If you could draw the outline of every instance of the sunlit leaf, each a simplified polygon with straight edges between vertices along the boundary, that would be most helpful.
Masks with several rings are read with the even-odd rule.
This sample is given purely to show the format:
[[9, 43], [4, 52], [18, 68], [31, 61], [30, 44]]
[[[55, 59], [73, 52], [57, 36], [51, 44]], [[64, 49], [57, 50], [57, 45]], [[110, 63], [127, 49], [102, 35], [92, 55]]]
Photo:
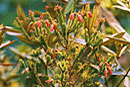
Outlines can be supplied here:
[[118, 1], [116, 2], [122, 6], [116, 5], [112, 6], [116, 8], [117, 8], [128, 11], [130, 12], [130, 9], [122, 2], [118, 0]]
[[14, 36], [23, 35], [23, 33], [21, 33], [9, 32], [8, 31], [6, 32], [9, 36], [10, 35]]
[[129, 8], [116, 5], [115, 5], [112, 7], [118, 8], [123, 10], [128, 11], [130, 12], [130, 9]]
[[14, 41], [8, 41], [0, 45], [0, 49], [2, 49], [9, 46], [15, 42], [17, 40], [12, 40]]
[[[119, 38], [124, 37], [122, 36], [126, 33], [124, 32], [119, 32], [121, 33], [116, 33], [110, 36], [111, 37], [118, 37]], [[105, 45], [113, 42], [113, 41], [107, 38], [106, 38], [104, 39], [103, 40], [102, 46], [103, 45]]]
[[6, 31], [17, 33], [21, 33], [21, 31], [17, 30], [12, 27], [8, 26], [5, 26]]
[[106, 37], [110, 39], [110, 40], [117, 41], [121, 43], [128, 44], [130, 44], [130, 42], [116, 37], [112, 37], [108, 36]]
[[105, 46], [101, 46], [102, 49], [106, 52], [116, 55], [116, 53]]
[[117, 3], [124, 7], [127, 7], [124, 3], [118, 0], [117, 1]]
[[104, 15], [106, 19], [108, 24], [118, 32], [125, 32], [124, 36], [122, 37], [128, 41], [130, 41], [130, 38], [129, 40], [130, 36], [125, 30], [125, 29], [122, 28], [122, 27], [116, 19], [112, 14], [113, 13], [111, 13], [106, 9], [102, 7], [102, 10]]
[[119, 54], [119, 57], [123, 55], [122, 54], [128, 49], [128, 46], [124, 46], [121, 50]]

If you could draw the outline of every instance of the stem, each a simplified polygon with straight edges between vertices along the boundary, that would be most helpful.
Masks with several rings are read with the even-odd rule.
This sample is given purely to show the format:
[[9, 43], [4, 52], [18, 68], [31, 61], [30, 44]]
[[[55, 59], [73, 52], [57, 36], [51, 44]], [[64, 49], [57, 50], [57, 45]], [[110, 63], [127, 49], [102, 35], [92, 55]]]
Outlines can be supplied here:
[[80, 54], [84, 52], [82, 51], [84, 51], [86, 47], [84, 47], [80, 52], [74, 61], [72, 65], [72, 66], [71, 70], [75, 64], [80, 57], [82, 55]]
[[130, 67], [127, 72], [121, 80], [117, 86], [118, 87], [119, 87], [122, 82], [125, 78], [129, 72], [130, 71]]
[[36, 63], [35, 65], [34, 72], [35, 78], [36, 76], [37, 81], [39, 84], [40, 85], [42, 86], [40, 87], [45, 87], [43, 83], [41, 81], [37, 73], [36, 67]]
[[74, 66], [78, 59], [79, 59], [86, 48], [86, 45], [80, 52], [74, 61], [71, 67], [69, 74], [69, 79], [71, 79], [72, 72], [71, 74], [71, 72]]

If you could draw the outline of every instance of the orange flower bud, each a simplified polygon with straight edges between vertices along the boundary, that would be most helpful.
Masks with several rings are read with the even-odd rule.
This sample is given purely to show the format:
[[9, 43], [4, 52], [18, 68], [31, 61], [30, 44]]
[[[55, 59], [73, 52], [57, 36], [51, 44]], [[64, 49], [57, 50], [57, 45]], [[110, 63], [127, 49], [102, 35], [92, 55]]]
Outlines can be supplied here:
[[50, 24], [49, 20], [45, 20], [45, 24], [47, 25], [48, 28], [50, 25]]
[[100, 62], [100, 58], [98, 58], [98, 62]]
[[52, 24], [50, 28], [50, 32], [54, 32], [54, 31], [56, 28], [54, 24]]
[[29, 15], [30, 15], [34, 16], [34, 12], [31, 10], [28, 11]]
[[110, 65], [106, 62], [107, 67], [110, 68]]
[[83, 17], [80, 15], [78, 15], [78, 18], [80, 22], [83, 22]]
[[74, 19], [74, 13], [71, 13], [69, 19], [73, 21]]
[[111, 68], [108, 68], [110, 76], [111, 74], [112, 76], [112, 72]]
[[16, 20], [19, 20], [19, 17], [16, 17]]
[[30, 38], [32, 41], [33, 37], [33, 36], [31, 36]]
[[65, 14], [65, 20], [67, 20], [67, 16]]
[[100, 68], [103, 64], [103, 62], [100, 62], [99, 66]]
[[53, 81], [53, 79], [49, 80], [44, 81], [49, 84], [49, 83]]
[[32, 10], [30, 10], [28, 11], [29, 15], [32, 14]]
[[32, 28], [33, 30], [35, 27], [35, 23], [33, 23]]
[[40, 19], [43, 19], [43, 14], [41, 14], [40, 17]]
[[91, 12], [88, 12], [89, 17], [92, 18], [93, 17]]
[[107, 79], [107, 74], [108, 72], [106, 67], [104, 73], [104, 74]]
[[37, 27], [40, 28], [41, 26], [41, 22], [37, 22]]
[[45, 9], [48, 10], [49, 8], [49, 6], [45, 6]]
[[30, 33], [34, 32], [32, 31], [34, 30], [30, 30]]

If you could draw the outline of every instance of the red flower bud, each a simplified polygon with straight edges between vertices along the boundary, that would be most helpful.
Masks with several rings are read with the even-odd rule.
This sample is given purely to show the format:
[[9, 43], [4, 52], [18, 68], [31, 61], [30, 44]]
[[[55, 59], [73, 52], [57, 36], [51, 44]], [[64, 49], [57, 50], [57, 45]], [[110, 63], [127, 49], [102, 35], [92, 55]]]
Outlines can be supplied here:
[[48, 50], [44, 53], [48, 54], [50, 52]]
[[98, 62], [100, 62], [100, 58], [98, 58]]
[[91, 12], [88, 12], [89, 17], [92, 18], [93, 17]]
[[34, 30], [30, 30], [30, 33], [34, 32], [32, 31]]
[[40, 19], [43, 19], [43, 14], [41, 14], [40, 17]]
[[108, 68], [110, 76], [111, 74], [112, 76], [112, 72], [111, 68]]
[[74, 19], [74, 13], [71, 13], [69, 19], [73, 21]]
[[110, 68], [110, 65], [106, 62], [107, 67]]
[[34, 12], [31, 10], [28, 11], [29, 15], [30, 15], [34, 16]]
[[19, 20], [19, 17], [16, 17], [16, 20]]
[[104, 74], [107, 79], [107, 74], [108, 72], [106, 67], [104, 73]]
[[33, 37], [33, 36], [31, 36], [30, 38], [32, 41]]
[[50, 28], [50, 32], [54, 32], [54, 31], [56, 28], [54, 24], [52, 24]]
[[44, 81], [49, 84], [49, 83], [53, 81], [53, 79], [49, 80]]
[[54, 32], [54, 29], [52, 28], [50, 28], [50, 32]]
[[35, 23], [33, 23], [32, 28], [33, 30], [35, 27]]
[[48, 28], [50, 25], [50, 24], [49, 20], [45, 20], [45, 24], [47, 25]]
[[100, 62], [99, 66], [100, 68], [103, 64], [103, 62]]
[[80, 15], [78, 15], [78, 18], [80, 22], [83, 22], [83, 17]]
[[49, 8], [49, 6], [45, 6], [45, 9], [48, 10]]
[[56, 27], [53, 23], [52, 26], [55, 31], [56, 29]]
[[41, 26], [41, 22], [37, 22], [37, 27], [40, 28]]
[[28, 11], [29, 15], [32, 14], [32, 10], [30, 10]]
[[67, 20], [67, 16], [65, 14], [65, 20]]

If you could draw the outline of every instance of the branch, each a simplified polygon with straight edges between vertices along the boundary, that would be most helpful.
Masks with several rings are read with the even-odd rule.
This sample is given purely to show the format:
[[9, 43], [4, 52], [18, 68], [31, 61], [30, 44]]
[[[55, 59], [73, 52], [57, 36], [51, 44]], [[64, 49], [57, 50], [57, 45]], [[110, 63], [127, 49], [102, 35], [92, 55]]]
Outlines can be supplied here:
[[127, 72], [121, 80], [117, 86], [118, 87], [119, 87], [122, 82], [125, 78], [129, 72], [130, 71], [130, 67]]

